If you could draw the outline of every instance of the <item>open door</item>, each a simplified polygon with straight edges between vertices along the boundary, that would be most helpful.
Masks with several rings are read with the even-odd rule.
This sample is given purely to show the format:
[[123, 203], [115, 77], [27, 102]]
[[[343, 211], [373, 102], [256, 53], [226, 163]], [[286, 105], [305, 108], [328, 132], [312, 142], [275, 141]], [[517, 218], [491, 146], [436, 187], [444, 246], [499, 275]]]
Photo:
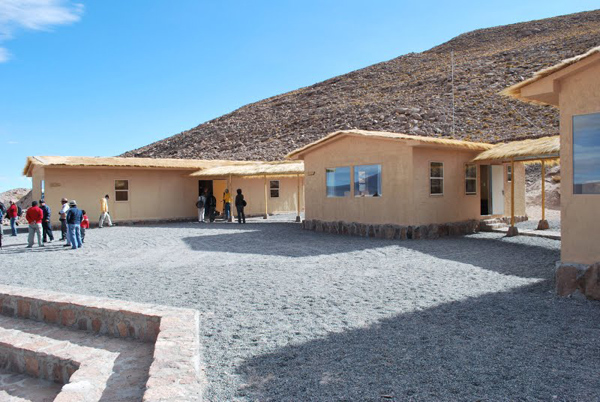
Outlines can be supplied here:
[[493, 215], [504, 215], [504, 170], [502, 165], [491, 165], [491, 188], [492, 210]]

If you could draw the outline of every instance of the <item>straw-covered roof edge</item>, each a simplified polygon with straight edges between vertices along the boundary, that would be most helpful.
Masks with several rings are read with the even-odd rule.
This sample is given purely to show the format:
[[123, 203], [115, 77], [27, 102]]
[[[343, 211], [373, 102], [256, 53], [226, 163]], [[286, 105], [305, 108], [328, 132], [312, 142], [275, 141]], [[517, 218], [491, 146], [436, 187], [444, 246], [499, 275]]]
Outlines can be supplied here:
[[312, 148], [320, 145], [342, 135], [353, 135], [366, 137], [377, 138], [416, 141], [426, 144], [437, 145], [461, 149], [465, 149], [479, 151], [483, 151], [492, 148], [492, 144], [480, 142], [473, 142], [446, 138], [430, 137], [398, 133], [379, 131], [357, 130], [342, 130], [331, 133], [320, 139], [295, 150], [287, 154], [285, 158], [292, 159]]
[[239, 165], [217, 166], [206, 168], [190, 174], [191, 177], [222, 177], [226, 176], [247, 177], [277, 176], [279, 177], [295, 175], [304, 175], [304, 163], [301, 161], [282, 161], [280, 162], [266, 162], [248, 165]]
[[552, 136], [534, 139], [530, 139], [499, 144], [495, 145], [493, 148], [483, 152], [473, 159], [473, 161], [505, 161], [513, 159], [527, 160], [528, 159], [557, 159], [560, 151], [560, 136]]
[[527, 102], [537, 104], [545, 104], [545, 103], [530, 99], [525, 99], [521, 97], [521, 89], [524, 87], [542, 79], [552, 74], [570, 66], [591, 56], [600, 52], [600, 45], [589, 50], [585, 53], [564, 60], [552, 66], [545, 68], [534, 73], [533, 77], [530, 78], [511, 86], [501, 91], [499, 95], [515, 98]]

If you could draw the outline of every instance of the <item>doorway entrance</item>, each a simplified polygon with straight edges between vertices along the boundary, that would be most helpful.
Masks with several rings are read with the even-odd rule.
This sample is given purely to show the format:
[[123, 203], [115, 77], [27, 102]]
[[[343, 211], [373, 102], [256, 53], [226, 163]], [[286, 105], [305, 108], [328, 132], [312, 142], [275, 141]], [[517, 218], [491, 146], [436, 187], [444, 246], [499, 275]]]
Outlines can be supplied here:
[[480, 183], [481, 205], [481, 215], [504, 215], [504, 188], [503, 165], [480, 165]]
[[200, 180], [199, 179], [198, 184], [199, 195], [200, 197], [205, 189], [207, 190], [207, 194], [213, 192], [213, 181], [211, 180]]

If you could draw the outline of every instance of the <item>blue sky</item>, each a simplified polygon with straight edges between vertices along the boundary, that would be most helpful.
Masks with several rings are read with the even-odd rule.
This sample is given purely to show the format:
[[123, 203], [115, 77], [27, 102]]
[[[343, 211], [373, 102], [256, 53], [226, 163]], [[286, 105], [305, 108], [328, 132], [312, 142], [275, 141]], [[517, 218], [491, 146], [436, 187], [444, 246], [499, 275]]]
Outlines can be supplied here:
[[576, 0], [566, 1], [408, 1], [300, 0], [296, 1], [120, 0], [0, 0], [0, 145], [2, 152], [0, 179], [0, 191], [31, 185], [20, 173], [27, 155], [74, 155], [111, 156], [144, 145], [190, 128], [251, 102], [301, 87], [410, 52], [423, 51], [469, 30], [595, 9], [597, 1]]

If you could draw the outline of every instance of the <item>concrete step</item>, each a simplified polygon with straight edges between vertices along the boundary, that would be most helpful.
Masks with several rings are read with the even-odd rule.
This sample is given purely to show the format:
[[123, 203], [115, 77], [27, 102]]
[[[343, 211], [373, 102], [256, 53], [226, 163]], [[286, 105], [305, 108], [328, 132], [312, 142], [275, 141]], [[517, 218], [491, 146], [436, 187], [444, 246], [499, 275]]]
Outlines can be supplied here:
[[[38, 394], [44, 392], [43, 381], [48, 382], [47, 390], [48, 400], [63, 401], [79, 400], [84, 401], [98, 401], [105, 397], [109, 400], [142, 400], [153, 354], [153, 345], [150, 343], [91, 334], [87, 332], [71, 330], [48, 324], [19, 318], [0, 316], [0, 369], [19, 375], [25, 375], [38, 381], [36, 390]], [[13, 392], [0, 386], [0, 400], [4, 393]], [[62, 387], [57, 395], [55, 384]]]

